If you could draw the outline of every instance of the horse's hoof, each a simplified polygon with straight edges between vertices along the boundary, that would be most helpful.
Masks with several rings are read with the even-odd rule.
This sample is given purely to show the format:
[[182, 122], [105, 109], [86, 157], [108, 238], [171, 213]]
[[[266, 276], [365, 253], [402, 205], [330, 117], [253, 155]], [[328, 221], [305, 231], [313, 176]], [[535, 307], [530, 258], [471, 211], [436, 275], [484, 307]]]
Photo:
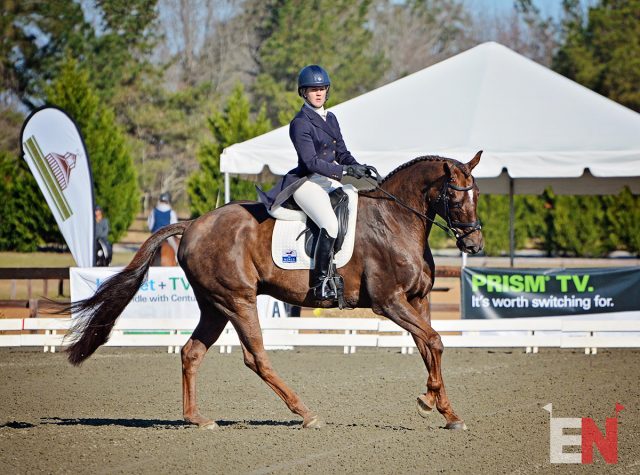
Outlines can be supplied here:
[[445, 428], [451, 430], [467, 430], [467, 427], [464, 421], [459, 420], [461, 421], [454, 421], [446, 424]]
[[194, 425], [201, 429], [213, 429], [218, 428], [217, 424], [214, 420], [206, 418], [198, 414], [194, 416], [185, 417], [184, 419], [187, 424]]
[[417, 399], [417, 407], [419, 415], [425, 418], [429, 417], [433, 410], [433, 407], [429, 406], [426, 400], [426, 399], [425, 395], [420, 395]]
[[303, 428], [319, 429], [324, 425], [322, 421], [318, 416], [315, 415], [306, 420], [303, 423]]
[[219, 428], [218, 424], [214, 421], [209, 421], [199, 425], [199, 428], [205, 430], [212, 430], [217, 429]]

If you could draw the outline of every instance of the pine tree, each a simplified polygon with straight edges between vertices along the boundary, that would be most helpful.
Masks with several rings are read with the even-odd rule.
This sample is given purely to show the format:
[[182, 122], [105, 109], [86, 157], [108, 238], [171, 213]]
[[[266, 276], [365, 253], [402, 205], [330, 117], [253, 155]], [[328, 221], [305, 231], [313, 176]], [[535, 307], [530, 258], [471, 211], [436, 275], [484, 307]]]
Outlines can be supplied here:
[[95, 202], [102, 207], [111, 224], [110, 235], [111, 242], [117, 242], [130, 226], [139, 207], [140, 195], [137, 184], [136, 174], [129, 146], [123, 132], [116, 122], [114, 111], [101, 103], [89, 80], [89, 73], [80, 67], [74, 59], [67, 57], [60, 74], [47, 90], [48, 102], [65, 110], [76, 122], [84, 138], [92, 169], [94, 184]]
[[568, 15], [565, 21], [565, 42], [556, 55], [553, 64], [554, 70], [636, 111], [640, 112], [640, 28], [640, 0], [602, 0], [596, 5], [591, 7], [586, 22], [580, 12], [580, 2], [567, 0], [564, 5]]
[[591, 257], [605, 256], [615, 248], [609, 237], [609, 222], [607, 218], [604, 199], [599, 196], [575, 196], [559, 195], [554, 198], [553, 217], [555, 248], [561, 253], [565, 255]]
[[640, 256], [640, 196], [633, 195], [629, 189], [625, 187], [623, 191], [616, 196], [608, 196], [604, 197], [606, 208], [607, 217], [611, 225], [610, 239], [613, 247], [621, 250], [625, 250], [636, 256]]
[[[509, 197], [504, 195], [480, 195], [478, 205], [478, 216], [482, 224], [482, 230], [485, 244], [484, 251], [486, 255], [501, 255], [508, 254], [510, 249], [510, 239], [509, 232], [510, 228], [509, 203]], [[514, 226], [515, 248], [519, 249], [523, 248], [529, 237], [527, 232], [526, 225], [527, 215], [525, 215], [526, 209], [524, 205], [524, 197], [520, 196], [514, 196], [514, 204], [515, 224]]]
[[63, 238], [59, 231], [52, 213], [47, 204], [26, 162], [16, 154], [5, 151], [0, 151], [0, 214], [2, 221], [0, 228], [0, 250], [6, 250], [24, 252], [32, 252], [37, 250], [39, 245], [47, 243], [63, 243]]
[[[110, 100], [122, 90], [135, 84], [141, 76], [152, 68], [148, 59], [156, 38], [154, 23], [157, 13], [156, 0], [96, 0], [90, 3], [91, 14], [85, 16], [85, 10], [82, 3], [74, 0], [60, 0], [39, 2], [31, 1], [5, 1], [2, 6], [3, 13], [0, 19], [0, 66], [2, 90], [10, 90], [28, 107], [39, 105], [44, 97], [46, 84], [58, 75], [68, 52], [88, 64], [91, 80], [97, 87], [102, 98]], [[92, 23], [99, 24], [96, 28]]]
[[[190, 199], [192, 216], [201, 215], [213, 209], [224, 201], [224, 188], [223, 177], [220, 171], [220, 155], [225, 147], [254, 137], [270, 130], [270, 123], [266, 117], [265, 106], [261, 107], [254, 119], [251, 118], [251, 108], [242, 85], [238, 84], [229, 97], [223, 111], [215, 111], [208, 119], [208, 125], [213, 137], [214, 141], [202, 145], [198, 153], [198, 160], [200, 164], [200, 170], [192, 175], [188, 183], [188, 192]], [[247, 199], [254, 200], [256, 196], [254, 184], [235, 175], [231, 180], [231, 193], [232, 199]]]
[[85, 58], [89, 55], [95, 37], [93, 29], [85, 20], [81, 3], [72, 0], [58, 0], [45, 2], [25, 1], [3, 1], [0, 23], [2, 34], [0, 41], [0, 70], [2, 74], [2, 91], [9, 90], [29, 108], [39, 105], [43, 100], [45, 84], [58, 74], [60, 62], [67, 50], [73, 51], [74, 56]]
[[382, 75], [387, 64], [382, 54], [371, 53], [372, 33], [367, 25], [370, 0], [320, 0], [313, 2], [301, 2], [294, 0], [271, 0], [267, 2], [258, 2], [259, 6], [253, 13], [263, 18], [258, 31], [259, 43], [257, 59], [262, 73], [258, 76], [254, 88], [259, 98], [268, 104], [268, 114], [271, 119], [282, 124], [290, 121], [300, 104], [297, 94], [297, 77], [301, 68], [310, 64], [319, 64], [329, 72], [332, 82], [329, 105], [341, 102], [371, 90]]

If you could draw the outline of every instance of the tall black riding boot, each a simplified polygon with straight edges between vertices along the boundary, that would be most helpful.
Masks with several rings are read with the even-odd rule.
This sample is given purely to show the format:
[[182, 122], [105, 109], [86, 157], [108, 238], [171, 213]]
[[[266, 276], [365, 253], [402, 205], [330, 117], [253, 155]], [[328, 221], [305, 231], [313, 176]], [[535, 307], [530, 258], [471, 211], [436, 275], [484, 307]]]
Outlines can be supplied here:
[[320, 300], [332, 300], [337, 297], [330, 282], [327, 281], [331, 264], [331, 260], [335, 238], [329, 236], [326, 230], [323, 227], [320, 231], [314, 253], [314, 265], [312, 285], [315, 297]]

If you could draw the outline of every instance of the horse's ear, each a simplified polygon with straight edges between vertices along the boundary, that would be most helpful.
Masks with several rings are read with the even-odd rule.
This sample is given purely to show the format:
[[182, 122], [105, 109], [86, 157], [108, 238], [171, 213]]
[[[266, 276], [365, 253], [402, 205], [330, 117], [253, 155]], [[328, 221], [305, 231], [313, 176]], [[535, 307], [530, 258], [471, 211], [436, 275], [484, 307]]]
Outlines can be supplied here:
[[454, 174], [453, 169], [451, 163], [448, 161], [443, 161], [443, 166], [445, 175], [449, 180], [453, 175]]
[[471, 172], [479, 162], [483, 152], [482, 150], [477, 152], [475, 156], [466, 165], [469, 172]]

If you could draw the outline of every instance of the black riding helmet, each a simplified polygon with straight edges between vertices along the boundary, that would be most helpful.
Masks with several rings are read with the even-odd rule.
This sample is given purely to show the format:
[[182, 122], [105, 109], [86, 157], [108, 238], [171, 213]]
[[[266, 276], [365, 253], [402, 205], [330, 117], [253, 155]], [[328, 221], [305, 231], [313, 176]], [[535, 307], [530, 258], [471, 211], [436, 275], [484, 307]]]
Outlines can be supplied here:
[[308, 65], [300, 71], [298, 79], [298, 92], [299, 96], [304, 98], [303, 90], [308, 87], [314, 87], [327, 86], [327, 101], [329, 96], [330, 80], [328, 72], [318, 65]]

